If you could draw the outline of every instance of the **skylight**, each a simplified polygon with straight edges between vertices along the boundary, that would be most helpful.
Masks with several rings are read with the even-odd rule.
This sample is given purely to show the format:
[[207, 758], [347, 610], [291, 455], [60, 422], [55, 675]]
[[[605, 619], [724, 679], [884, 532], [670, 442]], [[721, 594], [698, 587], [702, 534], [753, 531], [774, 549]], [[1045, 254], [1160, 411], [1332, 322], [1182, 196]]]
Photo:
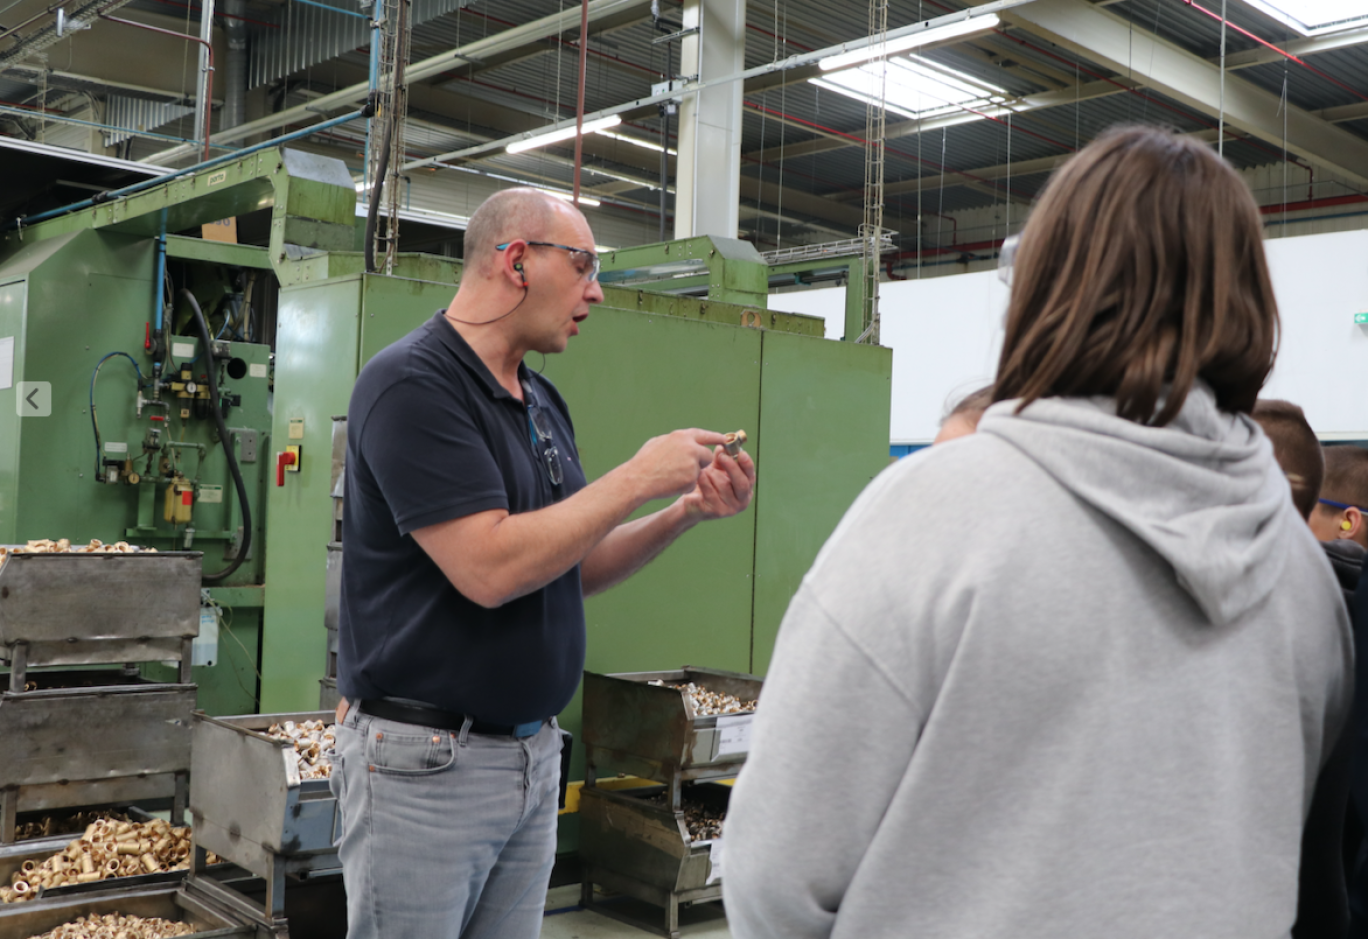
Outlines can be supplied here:
[[1315, 36], [1350, 28], [1368, 26], [1368, 0], [1246, 0], [1250, 5], [1278, 20], [1304, 36]]
[[[974, 104], [982, 105], [999, 102], [1006, 97], [1006, 91], [963, 73], [918, 56], [888, 57], [885, 90], [887, 111], [911, 118], [924, 117], [953, 112]], [[875, 62], [809, 80], [814, 84], [865, 103], [879, 98], [880, 63]]]

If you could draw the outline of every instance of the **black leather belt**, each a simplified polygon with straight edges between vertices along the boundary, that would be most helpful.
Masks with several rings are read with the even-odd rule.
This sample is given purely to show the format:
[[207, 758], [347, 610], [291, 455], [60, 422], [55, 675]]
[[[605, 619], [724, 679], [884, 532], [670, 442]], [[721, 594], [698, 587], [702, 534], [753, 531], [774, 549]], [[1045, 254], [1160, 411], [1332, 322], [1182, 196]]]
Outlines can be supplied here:
[[[467, 715], [424, 706], [399, 703], [381, 699], [367, 699], [358, 702], [357, 706], [361, 712], [378, 718], [422, 726], [452, 731], [460, 731], [466, 722]], [[539, 721], [516, 725], [497, 724], [476, 720], [470, 725], [470, 732], [483, 735], [506, 736], [521, 738], [531, 736], [538, 732], [544, 721]]]

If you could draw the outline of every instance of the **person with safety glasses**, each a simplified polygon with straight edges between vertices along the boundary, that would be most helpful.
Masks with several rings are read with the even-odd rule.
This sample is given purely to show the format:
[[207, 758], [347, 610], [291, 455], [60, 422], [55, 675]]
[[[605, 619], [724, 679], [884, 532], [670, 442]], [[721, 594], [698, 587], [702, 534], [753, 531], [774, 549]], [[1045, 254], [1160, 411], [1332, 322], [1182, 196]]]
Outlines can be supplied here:
[[[748, 453], [727, 454], [722, 433], [697, 429], [678, 430], [647, 441], [633, 458], [590, 483], [580, 463], [567, 404], [548, 379], [522, 365], [528, 352], [562, 353], [602, 296], [592, 230], [578, 209], [539, 190], [520, 188], [497, 193], [477, 209], [466, 228], [463, 277], [451, 306], [368, 362], [358, 378], [349, 408], [339, 647], [339, 725], [332, 785], [342, 816], [339, 850], [348, 897], [349, 939], [531, 939], [539, 934], [556, 844], [562, 739], [555, 718], [575, 693], [585, 660], [584, 598], [624, 581], [699, 521], [733, 516], [750, 504], [756, 471]], [[625, 520], [649, 501], [677, 496], [668, 508], [629, 522]]]

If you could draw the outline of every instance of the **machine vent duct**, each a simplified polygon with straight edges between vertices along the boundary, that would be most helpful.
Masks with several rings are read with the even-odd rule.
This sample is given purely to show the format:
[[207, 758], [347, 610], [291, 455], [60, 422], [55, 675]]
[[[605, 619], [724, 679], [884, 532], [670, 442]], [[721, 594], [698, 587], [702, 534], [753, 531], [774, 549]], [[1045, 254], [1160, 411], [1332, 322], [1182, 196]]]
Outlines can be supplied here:
[[[287, 2], [275, 19], [279, 28], [255, 32], [252, 39], [249, 87], [258, 87], [333, 58], [345, 52], [369, 46], [371, 39], [370, 15], [373, 10], [373, 3], [358, 4], [355, 0], [312, 0], [310, 4]], [[470, 0], [413, 0], [409, 15], [410, 26], [414, 26], [464, 7]]]
[[119, 144], [133, 136], [135, 131], [150, 131], [183, 116], [194, 113], [195, 108], [169, 102], [133, 98], [110, 94], [107, 99], [105, 119], [107, 124], [120, 128], [127, 128], [127, 131], [108, 131], [103, 134], [103, 146], [110, 147]]

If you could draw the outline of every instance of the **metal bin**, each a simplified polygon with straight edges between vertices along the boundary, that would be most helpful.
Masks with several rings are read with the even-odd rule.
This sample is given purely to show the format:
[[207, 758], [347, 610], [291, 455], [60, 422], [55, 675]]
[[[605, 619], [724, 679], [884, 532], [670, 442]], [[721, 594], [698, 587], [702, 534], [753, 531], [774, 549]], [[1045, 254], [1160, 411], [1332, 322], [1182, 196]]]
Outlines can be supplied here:
[[676, 684], [691, 682], [747, 700], [759, 698], [763, 679], [745, 674], [687, 666], [679, 670], [608, 675], [584, 672], [582, 736], [586, 755], [586, 791], [594, 786], [600, 767], [665, 783], [670, 787], [671, 805], [677, 812], [682, 781], [728, 778], [737, 775], [749, 748], [749, 726], [754, 713], [702, 717], [694, 715], [683, 693], [673, 688], [649, 685], [654, 679]]
[[100, 891], [59, 898], [43, 899], [0, 907], [0, 939], [27, 939], [84, 916], [114, 913], [158, 918], [193, 924], [197, 930], [186, 939], [197, 937], [221, 939], [232, 936], [249, 937], [257, 934], [254, 926], [235, 917], [217, 902], [186, 885], [159, 885], [132, 890]]
[[111, 664], [189, 658], [189, 644], [199, 632], [201, 552], [148, 552], [127, 554], [9, 553], [0, 559], [0, 660], [11, 667], [10, 690], [22, 691], [28, 666]]
[[268, 890], [262, 915], [267, 923], [283, 918], [285, 875], [341, 870], [333, 844], [337, 823], [337, 804], [326, 779], [301, 779], [291, 743], [264, 735], [270, 724], [316, 720], [332, 723], [335, 715], [329, 711], [213, 718], [196, 711], [194, 715], [194, 742], [189, 803], [195, 846], [192, 880], [200, 875], [205, 848], [265, 879]]
[[191, 764], [190, 716], [196, 703], [196, 685], [152, 682], [126, 670], [95, 671], [45, 672], [29, 676], [35, 690], [0, 692], [0, 740], [4, 740], [4, 760], [0, 762], [0, 844], [13, 841], [17, 812], [147, 800], [174, 796], [173, 817], [179, 821], [186, 794], [185, 775]]
[[[721, 899], [722, 839], [691, 842], [682, 812], [671, 811], [665, 804], [653, 804], [644, 798], [666, 792], [664, 785], [626, 790], [581, 789], [580, 802], [580, 855], [584, 863], [581, 905], [640, 926], [643, 922], [621, 915], [614, 908], [595, 902], [593, 883], [666, 909], [663, 935], [678, 937], [678, 906]], [[690, 796], [712, 807], [725, 810], [731, 787], [719, 785], [692, 786]]]

